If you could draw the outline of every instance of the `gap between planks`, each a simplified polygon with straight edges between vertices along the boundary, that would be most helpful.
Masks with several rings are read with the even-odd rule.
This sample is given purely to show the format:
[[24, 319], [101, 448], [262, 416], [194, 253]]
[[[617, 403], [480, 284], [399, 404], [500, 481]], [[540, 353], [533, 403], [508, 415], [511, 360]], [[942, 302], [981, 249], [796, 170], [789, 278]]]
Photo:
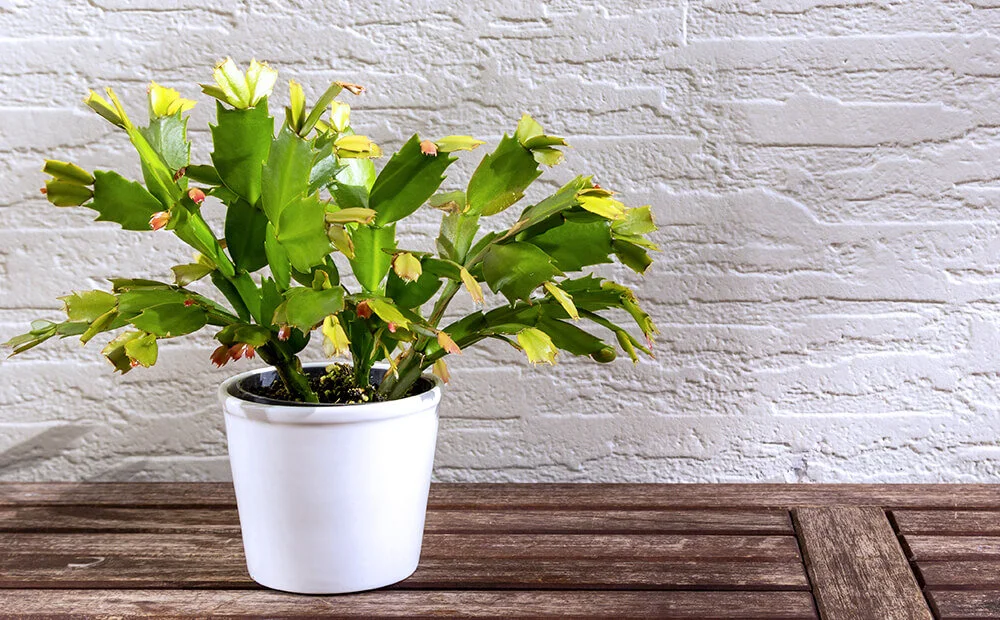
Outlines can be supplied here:
[[[493, 534], [425, 534], [421, 556], [430, 559], [556, 559], [653, 561], [695, 559], [709, 562], [715, 560], [734, 560], [770, 562], [798, 562], [799, 554], [795, 539], [790, 536], [753, 536], [649, 534], [626, 535], [614, 534], [592, 534], [570, 535], [497, 533]], [[242, 541], [237, 533], [215, 533], [153, 534], [112, 533], [74, 534], [44, 533], [0, 533], [0, 558], [50, 553], [92, 555], [104, 553], [132, 554], [151, 557], [170, 554], [184, 557], [209, 559], [223, 554], [242, 555]]]
[[816, 620], [811, 597], [807, 592], [641, 592], [477, 591], [473, 590], [421, 592], [377, 591], [341, 596], [300, 596], [270, 591], [114, 590], [107, 591], [55, 590], [40, 598], [37, 592], [0, 590], [0, 607], [8, 614], [77, 615], [81, 609], [98, 610], [105, 616], [257, 616], [270, 610], [282, 617], [404, 617], [448, 615], [453, 617], [512, 618], [565, 617], [584, 618], [660, 617], [700, 620], [739, 618], [743, 619]]
[[[524, 484], [436, 483], [431, 486], [429, 509], [462, 509], [650, 510], [707, 508], [717, 510], [740, 510], [760, 508], [786, 508], [810, 506], [869, 505], [892, 509], [953, 509], [1000, 510], [1000, 496], [994, 485], [977, 484], [935, 485], [911, 484], [617, 484], [594, 483], [560, 484], [538, 483]], [[234, 507], [235, 501], [231, 483], [0, 483], [0, 505], [83, 505], [147, 507]]]
[[[802, 564], [683, 561], [650, 563], [646, 562], [580, 560], [541, 560], [529, 562], [507, 559], [483, 560], [443, 560], [423, 559], [412, 577], [389, 588], [395, 590], [475, 589], [492, 590], [526, 589], [549, 590], [652, 590], [751, 591], [809, 591], [809, 583]], [[238, 588], [253, 589], [259, 587], [248, 577], [243, 563], [218, 561], [191, 568], [191, 562], [180, 559], [140, 559], [136, 561], [118, 556], [63, 556], [50, 554], [16, 565], [7, 564], [0, 575], [0, 588], [19, 589], [110, 589], [133, 588], [175, 589], [180, 588], [216, 589]]]
[[[788, 510], [756, 510], [742, 511], [683, 510], [607, 511], [571, 510], [431, 510], [426, 514], [425, 533], [476, 533], [485, 532], [537, 534], [578, 534], [591, 533], [614, 534], [683, 534], [714, 533], [728, 535], [794, 535]], [[0, 532], [42, 532], [65, 533], [106, 532], [186, 532], [239, 531], [239, 520], [235, 508], [191, 509], [134, 508], [62, 505], [0, 507]]]

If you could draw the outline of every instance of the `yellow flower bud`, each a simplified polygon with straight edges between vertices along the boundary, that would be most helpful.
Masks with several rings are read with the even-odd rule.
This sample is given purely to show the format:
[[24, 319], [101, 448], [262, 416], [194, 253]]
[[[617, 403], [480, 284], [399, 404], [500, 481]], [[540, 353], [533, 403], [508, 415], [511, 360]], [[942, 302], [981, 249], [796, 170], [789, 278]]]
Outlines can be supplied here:
[[439, 378], [446, 384], [450, 382], [450, 374], [443, 358], [440, 358], [434, 362], [433, 366], [432, 373]]
[[539, 363], [554, 364], [557, 350], [550, 337], [544, 332], [536, 328], [530, 327], [524, 329], [517, 334], [517, 340], [527, 356], [530, 363], [535, 364]]
[[324, 339], [323, 344], [324, 353], [329, 357], [346, 354], [349, 350], [350, 341], [338, 318], [333, 315], [329, 315], [324, 319], [321, 330]]
[[409, 282], [414, 282], [422, 275], [422, 267], [419, 259], [407, 252], [402, 252], [395, 255], [393, 262], [393, 268], [396, 274], [403, 280]]

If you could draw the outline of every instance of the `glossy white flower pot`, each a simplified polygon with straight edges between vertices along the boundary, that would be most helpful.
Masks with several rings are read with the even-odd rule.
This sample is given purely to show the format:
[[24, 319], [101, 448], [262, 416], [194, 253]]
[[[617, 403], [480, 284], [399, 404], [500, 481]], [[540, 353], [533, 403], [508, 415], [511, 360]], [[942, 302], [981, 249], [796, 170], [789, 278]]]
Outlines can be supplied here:
[[296, 593], [325, 594], [353, 592], [386, 586], [410, 576], [418, 565], [437, 433], [441, 386], [435, 377], [425, 375], [425, 392], [395, 401], [357, 405], [317, 405], [276, 404], [272, 401], [252, 402], [241, 386], [275, 376], [271, 369], [261, 369], [235, 376], [222, 384], [219, 394], [224, 410], [231, 466], [249, 575], [262, 586]]

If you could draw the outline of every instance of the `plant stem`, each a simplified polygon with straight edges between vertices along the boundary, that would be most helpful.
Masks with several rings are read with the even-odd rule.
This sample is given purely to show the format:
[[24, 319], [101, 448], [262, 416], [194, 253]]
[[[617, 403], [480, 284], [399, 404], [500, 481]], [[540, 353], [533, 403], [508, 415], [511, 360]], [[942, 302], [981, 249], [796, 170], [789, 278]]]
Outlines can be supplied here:
[[279, 364], [275, 365], [276, 371], [289, 392], [299, 397], [305, 402], [314, 403], [318, 403], [319, 399], [316, 393], [311, 388], [308, 378], [303, 371], [301, 364], [297, 357], [292, 357], [291, 359]]
[[403, 397], [413, 384], [419, 379], [424, 367], [424, 355], [412, 348], [399, 365], [397, 369], [398, 377], [388, 372], [384, 377], [379, 387], [379, 393], [389, 401]]
[[443, 316], [449, 304], [455, 295], [461, 288], [460, 284], [452, 280], [448, 280], [442, 293], [435, 305], [431, 316], [430, 316], [428, 323], [435, 328]]
[[[424, 352], [427, 345], [432, 339], [421, 335], [403, 358], [397, 369], [398, 376], [387, 373], [378, 388], [379, 393], [384, 397], [391, 400], [401, 397], [416, 382], [424, 368], [427, 366]], [[435, 304], [432, 314], [427, 322], [435, 328], [443, 316], [450, 302], [461, 287], [457, 282], [449, 281]]]
[[242, 297], [231, 280], [225, 277], [220, 270], [216, 270], [211, 273], [211, 279], [213, 283], [223, 294], [230, 303], [241, 321], [250, 322], [252, 317], [250, 312]]
[[278, 343], [270, 342], [257, 350], [264, 361], [274, 367], [280, 379], [290, 394], [300, 402], [319, 403], [318, 395], [311, 388], [308, 377], [304, 372], [298, 356], [288, 354]]
[[[421, 335], [403, 358], [397, 369], [398, 376], [394, 376], [390, 373], [386, 374], [378, 390], [381, 395], [390, 400], [402, 397], [419, 378], [423, 370], [428, 366], [427, 359], [424, 353], [427, 345], [433, 339]], [[449, 280], [436, 303], [427, 324], [435, 328], [443, 316], [449, 304], [461, 287], [459, 283]]]

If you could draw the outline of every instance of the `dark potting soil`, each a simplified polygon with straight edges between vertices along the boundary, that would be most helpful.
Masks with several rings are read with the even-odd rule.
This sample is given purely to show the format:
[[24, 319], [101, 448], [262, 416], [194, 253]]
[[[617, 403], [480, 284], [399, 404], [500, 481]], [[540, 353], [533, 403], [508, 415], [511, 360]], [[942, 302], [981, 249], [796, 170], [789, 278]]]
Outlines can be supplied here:
[[[378, 369], [373, 369], [371, 377], [372, 381], [366, 386], [355, 385], [353, 369], [349, 364], [335, 363], [323, 368], [307, 368], [306, 373], [311, 387], [317, 394], [321, 404], [338, 404], [342, 405], [380, 402], [385, 400], [377, 391], [376, 382], [380, 382], [385, 371]], [[238, 387], [248, 394], [273, 402], [278, 401], [287, 404], [308, 405], [294, 399], [273, 370], [243, 383]], [[411, 396], [431, 389], [434, 385], [421, 377], [404, 396]]]

